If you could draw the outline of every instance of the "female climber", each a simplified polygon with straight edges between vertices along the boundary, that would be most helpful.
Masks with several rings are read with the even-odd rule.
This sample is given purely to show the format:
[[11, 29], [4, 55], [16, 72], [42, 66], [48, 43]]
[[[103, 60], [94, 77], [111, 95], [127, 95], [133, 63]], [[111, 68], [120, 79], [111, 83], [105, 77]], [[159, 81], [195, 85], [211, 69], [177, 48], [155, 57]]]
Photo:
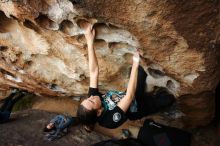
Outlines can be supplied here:
[[174, 96], [168, 92], [165, 88], [158, 88], [156, 92], [152, 93], [146, 93], [145, 91], [147, 74], [141, 66], [139, 66], [140, 58], [138, 51], [133, 56], [133, 62], [131, 70], [130, 77], [127, 88], [126, 92], [114, 91], [109, 91], [104, 94], [100, 93], [98, 87], [99, 67], [93, 44], [94, 44], [95, 30], [91, 24], [87, 25], [85, 33], [85, 37], [87, 41], [88, 53], [89, 64], [90, 82], [88, 94], [88, 98], [82, 101], [78, 108], [77, 112], [77, 116], [81, 122], [89, 127], [93, 126], [97, 121], [101, 126], [112, 129], [118, 127], [125, 122], [127, 118], [133, 120], [139, 119], [143, 117], [156, 112], [172, 104], [174, 100]]

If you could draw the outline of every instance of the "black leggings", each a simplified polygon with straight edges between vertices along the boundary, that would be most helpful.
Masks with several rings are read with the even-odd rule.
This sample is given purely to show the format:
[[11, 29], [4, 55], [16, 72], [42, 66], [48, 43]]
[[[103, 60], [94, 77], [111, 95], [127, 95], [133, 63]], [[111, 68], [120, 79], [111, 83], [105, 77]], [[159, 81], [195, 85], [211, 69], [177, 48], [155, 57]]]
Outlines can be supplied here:
[[174, 100], [174, 96], [168, 92], [166, 88], [162, 87], [161, 87], [155, 92], [149, 93], [145, 92], [146, 86], [146, 82], [147, 74], [141, 66], [139, 66], [138, 70], [137, 85], [135, 94], [135, 98], [137, 102], [137, 112], [133, 113], [132, 114], [129, 110], [127, 113], [127, 115], [130, 120], [134, 120], [139, 119], [150, 114], [157, 112], [163, 108], [168, 106], [172, 104]]
[[[16, 93], [12, 93], [7, 97], [6, 98], [3, 104], [0, 109], [0, 112], [7, 112], [11, 113], [13, 107], [16, 102], [21, 99], [24, 95], [25, 94], [19, 93], [17, 96]], [[13, 98], [15, 95], [16, 97], [13, 99]]]

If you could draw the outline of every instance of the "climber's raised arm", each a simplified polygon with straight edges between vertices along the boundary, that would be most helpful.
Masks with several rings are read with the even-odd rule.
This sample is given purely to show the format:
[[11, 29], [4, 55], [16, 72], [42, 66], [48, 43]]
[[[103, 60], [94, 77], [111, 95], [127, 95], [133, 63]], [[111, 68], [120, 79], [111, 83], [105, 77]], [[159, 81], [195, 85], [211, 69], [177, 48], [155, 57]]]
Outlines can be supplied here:
[[88, 25], [85, 32], [85, 37], [87, 41], [88, 52], [89, 64], [90, 81], [90, 87], [95, 88], [97, 88], [98, 84], [98, 80], [99, 70], [97, 58], [95, 52], [94, 48], [93, 44], [94, 46], [95, 31], [92, 27], [92, 24], [88, 24]]
[[121, 99], [119, 103], [116, 105], [119, 107], [125, 112], [127, 112], [128, 108], [129, 108], [134, 97], [137, 84], [137, 81], [138, 69], [140, 57], [138, 52], [136, 52], [133, 57], [133, 63], [131, 72], [129, 81], [125, 97]]

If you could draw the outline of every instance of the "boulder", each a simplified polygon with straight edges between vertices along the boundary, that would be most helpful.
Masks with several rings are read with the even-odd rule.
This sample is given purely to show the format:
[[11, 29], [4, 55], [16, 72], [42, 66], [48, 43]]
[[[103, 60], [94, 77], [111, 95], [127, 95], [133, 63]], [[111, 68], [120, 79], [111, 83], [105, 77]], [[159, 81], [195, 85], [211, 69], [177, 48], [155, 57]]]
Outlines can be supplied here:
[[195, 127], [208, 124], [212, 120], [214, 112], [214, 91], [220, 79], [219, 65], [220, 51], [220, 39], [219, 35], [220, 31], [220, 16], [219, 11], [220, 5], [218, 1], [195, 0], [194, 1], [150, 0], [146, 1], [142, 0], [98, 0], [89, 0], [85, 1], [75, 0], [4, 0], [0, 2], [0, 80], [1, 90], [8, 90], [13, 87], [27, 90], [41, 96], [73, 96], [84, 95], [87, 93], [89, 80], [87, 52], [84, 35], [83, 24], [88, 23], [93, 23], [97, 34], [95, 42], [95, 47], [100, 67], [100, 87], [101, 91], [106, 91], [112, 89], [125, 90], [127, 86], [131, 58], [133, 53], [139, 48], [143, 61], [142, 65], [148, 74], [146, 91], [151, 91], [156, 86], [165, 87], [176, 96], [177, 101], [176, 110], [170, 110], [175, 116], [168, 114], [164, 115], [173, 121], [180, 121], [181, 126]]

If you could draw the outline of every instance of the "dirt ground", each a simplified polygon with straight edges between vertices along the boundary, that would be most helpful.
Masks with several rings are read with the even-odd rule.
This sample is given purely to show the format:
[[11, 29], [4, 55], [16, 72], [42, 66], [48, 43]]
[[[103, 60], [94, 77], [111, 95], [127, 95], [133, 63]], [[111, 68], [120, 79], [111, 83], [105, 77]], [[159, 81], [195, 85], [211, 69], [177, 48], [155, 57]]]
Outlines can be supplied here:
[[[97, 142], [108, 139], [110, 138], [96, 132], [87, 133], [81, 126], [71, 127], [70, 132], [65, 136], [58, 140], [50, 142], [45, 137], [42, 131], [44, 126], [52, 117], [56, 115], [56, 114], [38, 110], [28, 110], [24, 111], [17, 112], [12, 114], [12, 120], [5, 124], [0, 124], [0, 146], [57, 146], [88, 146]], [[205, 127], [192, 130], [193, 138], [191, 146], [219, 146], [218, 140], [217, 138], [220, 130], [213, 125]]]
[[[70, 130], [69, 134], [62, 138], [56, 141], [50, 142], [46, 140], [42, 130], [45, 124], [49, 122], [50, 119], [58, 113], [62, 114], [67, 113], [75, 117], [75, 113], [78, 103], [78, 102], [68, 98], [62, 99], [59, 98], [57, 99], [33, 97], [33, 105], [32, 110], [29, 109], [24, 111], [20, 111], [12, 114], [12, 120], [5, 124], [0, 124], [0, 146], [31, 146], [29, 145], [37, 146], [41, 145], [42, 146], [64, 146], [62, 145], [69, 146], [73, 145], [76, 146], [85, 146], [90, 145], [103, 140], [110, 139], [106, 135], [116, 138], [121, 138], [121, 129], [126, 129], [132, 125], [137, 125], [141, 124], [137, 121], [139, 124], [128, 121], [118, 128], [113, 130], [106, 129], [99, 126], [96, 126], [95, 130], [99, 132], [87, 133], [81, 126], [73, 127]], [[220, 124], [215, 123], [208, 126], [189, 130], [193, 134], [191, 146], [220, 146], [220, 142], [218, 138], [220, 137]]]
[[46, 140], [42, 130], [44, 126], [55, 114], [37, 110], [30, 110], [26, 111], [18, 112], [16, 114], [12, 114], [13, 119], [9, 122], [5, 124], [0, 124], [0, 146], [86, 146], [109, 138], [95, 132], [89, 133], [83, 130], [84, 129], [80, 126], [74, 127], [71, 128], [69, 133], [65, 136], [58, 140], [50, 142], [51, 141]]

